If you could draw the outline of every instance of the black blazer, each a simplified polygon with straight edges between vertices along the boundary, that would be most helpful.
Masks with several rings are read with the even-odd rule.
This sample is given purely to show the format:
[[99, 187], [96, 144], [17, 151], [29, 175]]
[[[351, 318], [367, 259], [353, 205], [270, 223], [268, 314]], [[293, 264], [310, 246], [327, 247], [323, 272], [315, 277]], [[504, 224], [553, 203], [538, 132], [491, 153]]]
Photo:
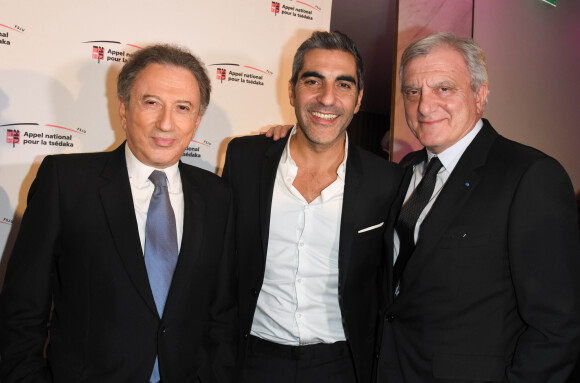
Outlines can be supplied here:
[[[382, 239], [389, 211], [396, 194], [402, 173], [399, 167], [350, 144], [347, 162], [339, 247], [339, 301], [345, 332], [350, 348], [359, 382], [370, 382], [380, 310], [384, 303], [380, 296], [384, 281], [383, 269], [385, 260]], [[243, 361], [259, 293], [263, 282], [269, 234], [270, 216], [274, 183], [279, 162], [288, 138], [276, 142], [263, 136], [235, 138], [229, 145], [223, 175], [232, 185], [235, 203], [236, 239], [236, 250], [239, 267], [238, 299], [241, 328], [240, 336], [241, 364]], [[357, 231], [385, 222], [380, 228], [361, 233]]]
[[[580, 345], [580, 251], [577, 214], [572, 186], [567, 174], [555, 160], [536, 150], [503, 138], [484, 119], [484, 126], [464, 153], [422, 225], [417, 245], [402, 275], [400, 296], [394, 298], [391, 290], [379, 374], [379, 382], [486, 382], [537, 383], [565, 382], [577, 358]], [[404, 159], [407, 166], [397, 205], [401, 204], [410, 181], [414, 163], [421, 161], [425, 151], [418, 151]], [[391, 225], [384, 242], [392, 243], [393, 230]], [[387, 273], [392, 279], [392, 266]], [[392, 265], [392, 244], [389, 252]]]
[[[227, 184], [211, 173], [180, 163], [185, 208], [182, 244], [174, 276], [162, 319], [157, 312], [149, 283], [140, 242], [125, 158], [124, 144], [113, 152], [51, 156], [45, 158], [31, 187], [18, 238], [9, 262], [3, 291], [0, 297], [1, 382], [108, 382], [148, 382], [158, 352], [162, 382], [227, 381], [235, 362], [236, 312], [233, 284], [233, 266], [231, 191]], [[42, 356], [52, 304], [53, 308], [46, 362]]]

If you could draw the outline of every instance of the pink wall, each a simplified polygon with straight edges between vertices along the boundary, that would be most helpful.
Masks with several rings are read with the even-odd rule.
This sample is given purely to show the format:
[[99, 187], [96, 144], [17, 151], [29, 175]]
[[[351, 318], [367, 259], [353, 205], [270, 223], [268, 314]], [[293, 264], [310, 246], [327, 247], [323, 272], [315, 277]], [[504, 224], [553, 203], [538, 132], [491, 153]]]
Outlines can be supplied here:
[[556, 8], [537, 0], [475, 0], [474, 25], [474, 38], [483, 48], [487, 56], [490, 85], [489, 102], [484, 115], [500, 133], [507, 137], [539, 149], [556, 158], [564, 166], [571, 178], [577, 195], [580, 193], [580, 0], [558, 0]]

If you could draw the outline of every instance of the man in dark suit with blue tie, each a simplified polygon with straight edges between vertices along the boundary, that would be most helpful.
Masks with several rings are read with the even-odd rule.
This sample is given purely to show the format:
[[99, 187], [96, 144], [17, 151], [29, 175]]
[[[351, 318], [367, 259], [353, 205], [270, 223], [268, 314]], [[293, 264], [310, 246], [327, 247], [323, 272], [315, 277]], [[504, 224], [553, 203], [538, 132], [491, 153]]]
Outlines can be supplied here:
[[136, 52], [122, 69], [118, 79], [119, 108], [122, 126], [126, 133], [126, 142], [113, 152], [49, 156], [45, 158], [31, 187], [18, 238], [9, 261], [4, 287], [0, 299], [0, 375], [2, 382], [109, 383], [136, 383], [230, 382], [235, 360], [236, 309], [233, 287], [231, 192], [229, 186], [215, 175], [180, 162], [181, 155], [193, 138], [209, 102], [211, 85], [202, 63], [187, 51], [169, 45], [155, 45]]
[[470, 39], [462, 39], [448, 33], [438, 33], [411, 43], [402, 55], [400, 76], [407, 123], [425, 149], [410, 154], [402, 161], [406, 171], [399, 194], [400, 214], [393, 214], [386, 238], [387, 248], [391, 249], [388, 262], [388, 298], [378, 372], [378, 383], [457, 382], [566, 383], [578, 357], [580, 344], [580, 250], [577, 213], [571, 181], [559, 163], [543, 153], [500, 136], [482, 115], [488, 91], [485, 57], [481, 48]]

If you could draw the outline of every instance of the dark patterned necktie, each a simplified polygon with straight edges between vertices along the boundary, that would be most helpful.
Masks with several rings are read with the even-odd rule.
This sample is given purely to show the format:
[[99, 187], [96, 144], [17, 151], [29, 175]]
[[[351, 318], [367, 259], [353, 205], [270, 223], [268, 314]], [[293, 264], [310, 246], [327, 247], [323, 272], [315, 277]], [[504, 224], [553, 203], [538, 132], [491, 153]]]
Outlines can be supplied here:
[[399, 253], [393, 269], [393, 289], [395, 290], [400, 279], [404, 268], [412, 253], [415, 247], [414, 234], [417, 221], [420, 215], [429, 201], [433, 193], [436, 181], [436, 177], [442, 165], [438, 157], [433, 157], [429, 162], [424, 176], [405, 205], [401, 209], [396, 225], [396, 229], [400, 240], [400, 244]]

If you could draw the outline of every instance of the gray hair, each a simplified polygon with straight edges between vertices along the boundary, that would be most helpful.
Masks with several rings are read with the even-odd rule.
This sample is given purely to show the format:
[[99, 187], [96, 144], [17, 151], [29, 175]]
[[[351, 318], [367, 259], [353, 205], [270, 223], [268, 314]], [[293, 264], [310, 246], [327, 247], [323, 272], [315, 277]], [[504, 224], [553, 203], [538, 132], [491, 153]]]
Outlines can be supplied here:
[[470, 77], [470, 85], [474, 94], [478, 91], [483, 83], [488, 83], [488, 78], [486, 60], [485, 55], [481, 47], [470, 38], [460, 38], [449, 32], [435, 33], [412, 42], [403, 52], [399, 72], [399, 77], [401, 81], [401, 91], [403, 85], [402, 81], [406, 65], [415, 58], [429, 54], [435, 48], [445, 46], [453, 49], [462, 55], [466, 63]]
[[358, 91], [364, 88], [364, 70], [362, 58], [359, 53], [353, 41], [346, 35], [338, 31], [331, 32], [321, 31], [314, 31], [311, 36], [300, 45], [294, 57], [292, 71], [291, 83], [295, 86], [298, 80], [298, 75], [304, 64], [304, 57], [307, 52], [314, 49], [337, 50], [351, 54], [354, 58], [356, 63], [357, 83]]
[[125, 104], [129, 104], [131, 89], [138, 74], [150, 64], [159, 64], [180, 67], [188, 70], [193, 74], [197, 81], [200, 93], [200, 114], [204, 113], [210, 101], [211, 83], [206, 70], [203, 64], [199, 58], [190, 53], [187, 49], [167, 44], [158, 44], [147, 47], [132, 54], [127, 62], [123, 67], [118, 77], [117, 84], [117, 95]]

